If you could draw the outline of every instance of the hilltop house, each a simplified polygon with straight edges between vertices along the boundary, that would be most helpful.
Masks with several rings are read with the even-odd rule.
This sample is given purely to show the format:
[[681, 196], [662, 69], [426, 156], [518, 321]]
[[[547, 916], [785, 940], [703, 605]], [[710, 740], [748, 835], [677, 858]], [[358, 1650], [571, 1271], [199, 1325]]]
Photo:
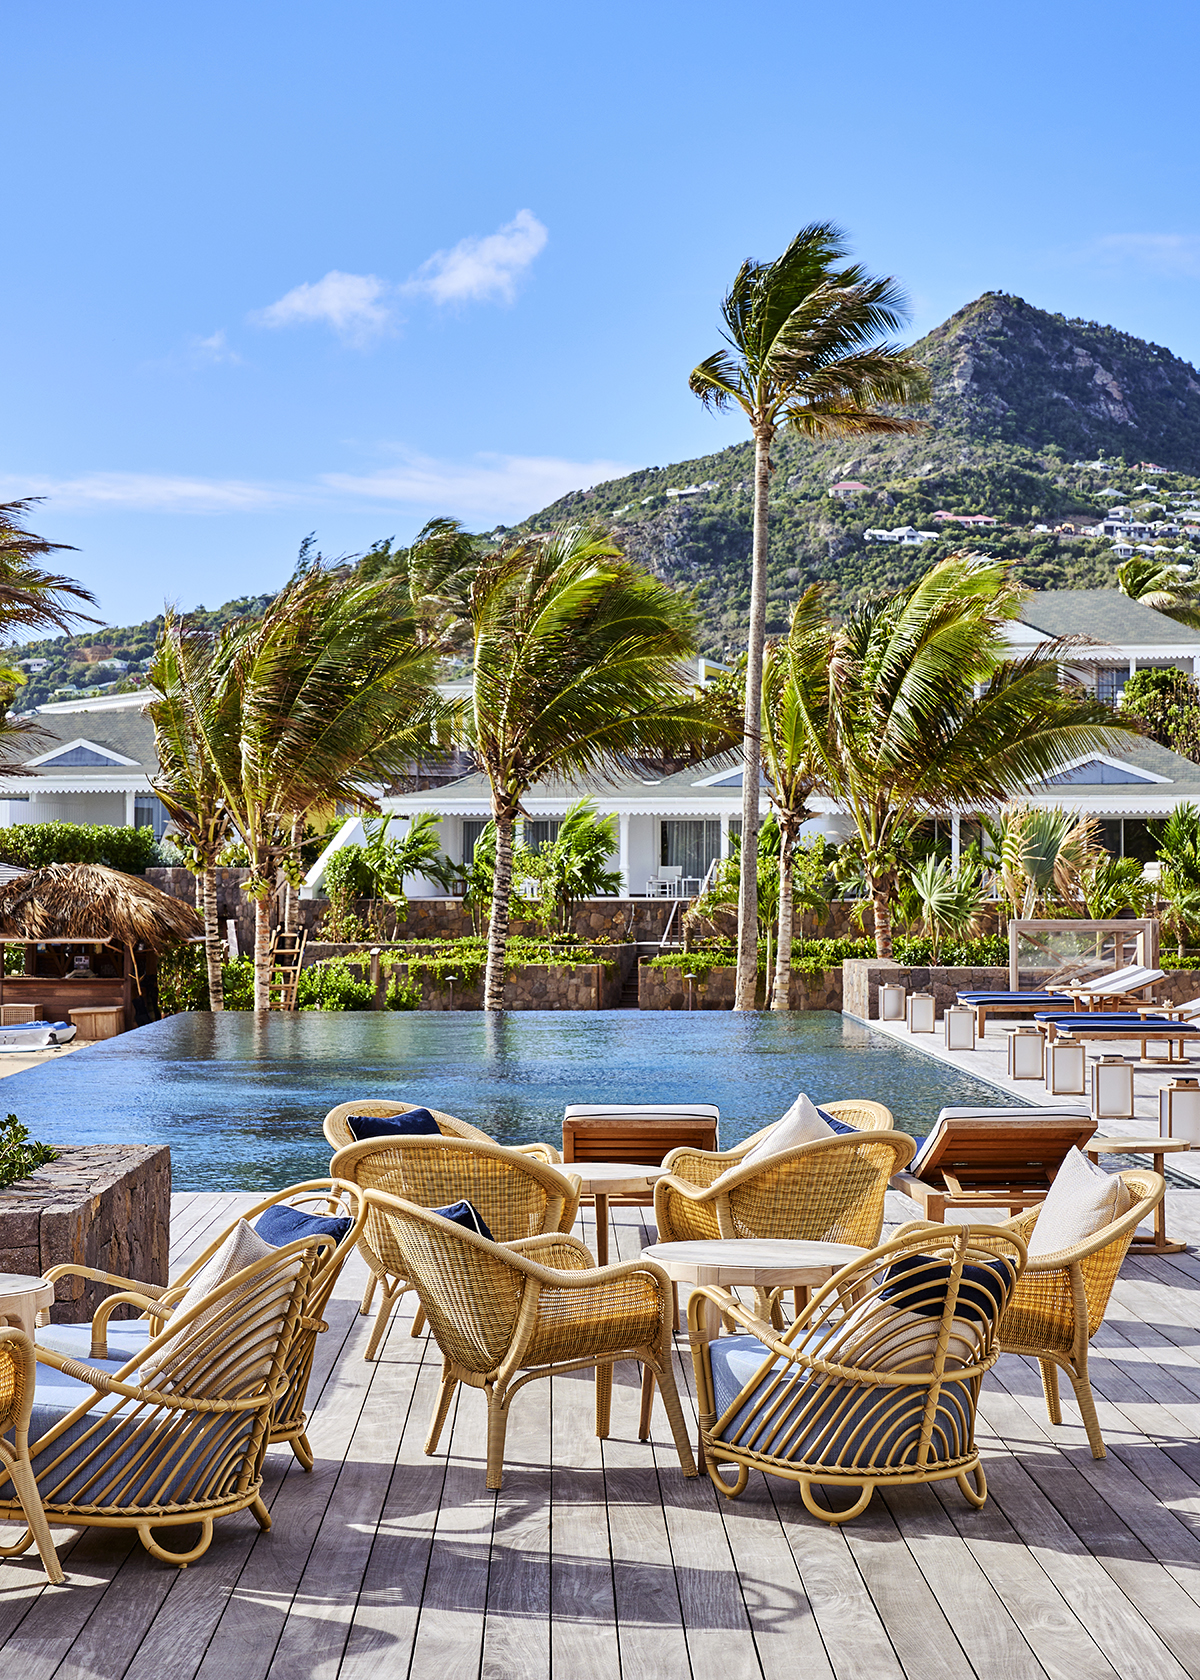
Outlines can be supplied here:
[[20, 775], [0, 775], [0, 826], [41, 821], [61, 821], [151, 828], [160, 839], [168, 823], [167, 813], [149, 785], [158, 768], [153, 725], [145, 710], [151, 693], [142, 691], [39, 706], [33, 720], [36, 730], [28, 735]]

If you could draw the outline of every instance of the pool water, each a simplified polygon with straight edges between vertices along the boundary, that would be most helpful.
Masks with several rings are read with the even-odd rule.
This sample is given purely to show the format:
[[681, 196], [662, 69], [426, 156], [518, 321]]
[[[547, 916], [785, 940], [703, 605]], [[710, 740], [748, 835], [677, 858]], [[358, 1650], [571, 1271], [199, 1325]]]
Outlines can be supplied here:
[[34, 1137], [53, 1143], [133, 1142], [171, 1145], [174, 1188], [267, 1190], [327, 1172], [330, 1151], [320, 1125], [330, 1107], [352, 1098], [381, 1097], [424, 1104], [472, 1122], [503, 1143], [561, 1139], [562, 1113], [568, 1102], [706, 1101], [720, 1105], [722, 1146], [729, 1147], [782, 1113], [801, 1089], [818, 1101], [867, 1096], [892, 1108], [898, 1127], [922, 1136], [945, 1104], [1004, 1105], [1013, 1099], [831, 1011], [790, 1014], [624, 1012], [523, 1012], [500, 1016], [461, 1012], [179, 1015], [11, 1076], [3, 1084], [0, 1109], [15, 1111]]

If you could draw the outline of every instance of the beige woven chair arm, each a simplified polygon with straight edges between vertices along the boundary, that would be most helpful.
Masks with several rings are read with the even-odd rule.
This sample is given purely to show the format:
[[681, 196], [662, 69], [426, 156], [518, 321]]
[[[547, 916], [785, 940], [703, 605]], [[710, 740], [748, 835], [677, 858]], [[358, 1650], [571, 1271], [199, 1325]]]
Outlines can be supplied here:
[[137, 1291], [157, 1301], [163, 1298], [171, 1289], [171, 1285], [157, 1285], [141, 1280], [135, 1280], [89, 1267], [66, 1263], [49, 1268], [42, 1276], [45, 1282], [57, 1282], [61, 1277], [76, 1276], [92, 1281], [105, 1283], [119, 1289]]
[[0, 1353], [7, 1353], [17, 1366], [18, 1379], [15, 1392], [9, 1405], [0, 1409], [0, 1431], [6, 1432], [14, 1426], [19, 1430], [27, 1427], [33, 1403], [36, 1378], [36, 1361], [33, 1341], [17, 1327], [0, 1328]]
[[133, 1384], [48, 1348], [37, 1346], [34, 1351], [36, 1363], [50, 1365], [103, 1393], [118, 1395], [175, 1410], [209, 1413], [232, 1413], [257, 1410], [278, 1396], [287, 1387], [287, 1378], [283, 1373], [271, 1391], [239, 1400], [192, 1399], [173, 1392], [160, 1391], [144, 1385]]
[[[656, 1191], [669, 1190], [694, 1203], [712, 1202], [720, 1192], [713, 1189], [713, 1183], [698, 1183], [673, 1172], [657, 1180], [655, 1186]], [[721, 1191], [726, 1188], [722, 1184]]]
[[558, 1165], [562, 1159], [560, 1151], [551, 1144], [543, 1142], [536, 1142], [528, 1144], [513, 1146], [514, 1152], [524, 1154], [550, 1165]]
[[508, 1263], [524, 1272], [545, 1286], [556, 1290], [575, 1289], [599, 1289], [611, 1282], [639, 1274], [648, 1274], [654, 1278], [664, 1292], [669, 1293], [671, 1285], [669, 1277], [663, 1268], [654, 1262], [641, 1259], [615, 1263], [603, 1267], [591, 1266], [586, 1269], [566, 1270], [549, 1267], [515, 1253], [506, 1245], [504, 1252]]
[[721, 1172], [738, 1161], [750, 1146], [750, 1139], [732, 1149], [725, 1151], [703, 1151], [690, 1146], [678, 1146], [667, 1153], [661, 1163], [663, 1167], [690, 1179], [694, 1183], [706, 1185]]
[[539, 1257], [540, 1263], [569, 1270], [596, 1269], [595, 1257], [582, 1241], [566, 1233], [549, 1232], [514, 1240], [503, 1245], [507, 1251]]
[[729, 1292], [717, 1286], [704, 1286], [693, 1289], [688, 1306], [689, 1330], [693, 1340], [706, 1340], [702, 1330], [701, 1304], [706, 1299], [718, 1307], [722, 1314], [742, 1325], [767, 1345], [773, 1345], [779, 1334], [774, 1326]]

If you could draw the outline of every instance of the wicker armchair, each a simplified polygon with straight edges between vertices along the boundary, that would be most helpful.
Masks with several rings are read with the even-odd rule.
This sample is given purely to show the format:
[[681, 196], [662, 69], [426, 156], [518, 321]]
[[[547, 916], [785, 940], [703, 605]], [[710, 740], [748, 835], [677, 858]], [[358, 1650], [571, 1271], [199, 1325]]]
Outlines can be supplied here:
[[[35, 1362], [33, 1344], [20, 1329], [0, 1328], [0, 1481], [11, 1481], [15, 1497], [8, 1508], [15, 1504], [27, 1526], [22, 1541], [4, 1553], [7, 1557], [23, 1551], [35, 1542], [48, 1579], [56, 1585], [65, 1578], [54, 1546], [30, 1461], [28, 1433], [35, 1388]], [[6, 1438], [11, 1430], [14, 1436], [11, 1442]]]
[[[1058, 1370], [1061, 1365], [1070, 1379], [1094, 1459], [1107, 1456], [1088, 1376], [1088, 1345], [1103, 1319], [1117, 1277], [1138, 1225], [1153, 1214], [1165, 1194], [1165, 1179], [1149, 1170], [1131, 1170], [1119, 1174], [1136, 1201], [1129, 1211], [1090, 1238], [1063, 1251], [1031, 1257], [1000, 1326], [1000, 1350], [1038, 1358], [1049, 1419], [1055, 1425], [1062, 1423]], [[1015, 1234], [1028, 1243], [1040, 1210], [1035, 1207], [991, 1230]]]
[[[345, 1262], [358, 1244], [367, 1211], [356, 1185], [325, 1178], [291, 1186], [263, 1200], [238, 1216], [251, 1223], [269, 1207], [285, 1204], [307, 1212], [350, 1218], [352, 1228], [340, 1242], [323, 1247], [314, 1265], [310, 1289], [284, 1364], [287, 1384], [272, 1413], [268, 1444], [287, 1443], [305, 1471], [313, 1469], [313, 1454], [307, 1438], [305, 1402], [318, 1334], [328, 1328], [322, 1316]], [[47, 1282], [71, 1274], [106, 1283], [119, 1291], [102, 1303], [90, 1325], [52, 1325], [37, 1333], [37, 1343], [84, 1362], [109, 1359], [109, 1341], [122, 1359], [128, 1359], [164, 1327], [192, 1279], [225, 1242], [238, 1220], [230, 1223], [170, 1286], [155, 1285], [65, 1263], [45, 1273]], [[118, 1306], [138, 1306], [145, 1316], [135, 1321], [111, 1320]]]
[[[730, 1499], [743, 1492], [753, 1468], [798, 1482], [806, 1509], [831, 1525], [847, 1521], [865, 1510], [876, 1487], [955, 1479], [970, 1504], [981, 1507], [988, 1492], [974, 1437], [975, 1408], [983, 1374], [999, 1356], [998, 1324], [1024, 1263], [1025, 1245], [1015, 1232], [997, 1241], [992, 1227], [927, 1226], [889, 1241], [839, 1271], [783, 1333], [724, 1290], [707, 1287], [692, 1293], [689, 1320], [705, 1466], [715, 1486]], [[840, 1511], [815, 1502], [813, 1484], [858, 1489], [854, 1503]], [[719, 1335], [722, 1318], [741, 1326], [744, 1334]], [[736, 1480], [727, 1483], [719, 1466], [736, 1465]]]
[[493, 1490], [501, 1487], [508, 1410], [515, 1393], [532, 1380], [594, 1365], [596, 1386], [596, 1433], [603, 1439], [609, 1434], [613, 1362], [634, 1358], [650, 1368], [658, 1381], [684, 1475], [697, 1474], [672, 1368], [673, 1307], [670, 1283], [662, 1269], [649, 1261], [631, 1261], [598, 1268], [584, 1244], [566, 1233], [548, 1233], [505, 1245], [492, 1243], [431, 1212], [393, 1196], [366, 1191], [372, 1214], [391, 1223], [404, 1267], [418, 1293], [444, 1361], [441, 1389], [424, 1451], [433, 1454], [459, 1382], [484, 1390], [488, 1407], [486, 1486]]
[[[181, 1567], [199, 1558], [209, 1547], [216, 1518], [249, 1508], [265, 1532], [271, 1519], [261, 1498], [261, 1467], [274, 1408], [287, 1387], [286, 1357], [305, 1302], [318, 1253], [333, 1244], [328, 1237], [288, 1245], [240, 1271], [169, 1320], [164, 1330], [115, 1370], [103, 1369], [42, 1346], [35, 1349], [39, 1380], [31, 1416], [29, 1458], [49, 1523], [135, 1530], [147, 1552]], [[200, 1524], [200, 1538], [190, 1550], [172, 1553], [154, 1539], [154, 1530]], [[21, 1501], [0, 1497], [0, 1518], [20, 1519]], [[28, 1536], [0, 1553], [9, 1556], [28, 1546]]]
[[[388, 1118], [409, 1112], [419, 1105], [382, 1099], [360, 1099], [336, 1105], [324, 1118], [323, 1129], [327, 1140], [335, 1151], [347, 1147], [355, 1142], [346, 1121], [353, 1116]], [[444, 1136], [463, 1138], [486, 1143], [495, 1143], [494, 1139], [477, 1127], [440, 1111], [429, 1109]], [[560, 1153], [554, 1145], [541, 1142], [511, 1146], [514, 1151], [551, 1164], [561, 1161]]]
[[[363, 1140], [335, 1153], [330, 1172], [365, 1191], [381, 1191], [424, 1207], [442, 1207], [463, 1199], [471, 1201], [499, 1243], [556, 1231], [571, 1231], [579, 1201], [579, 1178], [488, 1140], [419, 1136]], [[376, 1287], [382, 1295], [364, 1357], [374, 1360], [396, 1303], [410, 1286], [391, 1220], [381, 1216], [369, 1202], [359, 1247], [371, 1274], [359, 1311], [368, 1313]], [[414, 1320], [413, 1335], [419, 1334], [424, 1324], [423, 1307]]]
[[659, 1242], [749, 1237], [828, 1241], [871, 1247], [879, 1240], [888, 1180], [911, 1160], [917, 1144], [908, 1134], [880, 1128], [856, 1136], [840, 1135], [824, 1138], [744, 1166], [737, 1164], [745, 1150], [716, 1154], [677, 1149], [668, 1158], [670, 1173], [656, 1183], [654, 1203]]

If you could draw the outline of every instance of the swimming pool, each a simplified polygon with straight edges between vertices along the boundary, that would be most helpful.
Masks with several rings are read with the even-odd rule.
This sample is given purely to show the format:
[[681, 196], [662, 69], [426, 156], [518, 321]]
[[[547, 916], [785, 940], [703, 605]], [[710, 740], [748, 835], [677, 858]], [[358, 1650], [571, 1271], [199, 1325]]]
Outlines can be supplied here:
[[170, 1144], [176, 1189], [268, 1189], [326, 1172], [330, 1153], [321, 1130], [322, 1117], [334, 1104], [357, 1097], [387, 1096], [431, 1106], [471, 1121], [505, 1143], [561, 1139], [562, 1110], [569, 1102], [709, 1101], [721, 1107], [721, 1144], [730, 1146], [780, 1114], [802, 1088], [817, 1100], [863, 1096], [892, 1107], [898, 1127], [922, 1135], [944, 1104], [1000, 1105], [1013, 1099], [835, 1013], [761, 1014], [623, 1012], [521, 1012], [503, 1016], [464, 1012], [179, 1015], [9, 1077], [0, 1093], [0, 1111], [15, 1111], [34, 1137], [53, 1143], [125, 1142]]

